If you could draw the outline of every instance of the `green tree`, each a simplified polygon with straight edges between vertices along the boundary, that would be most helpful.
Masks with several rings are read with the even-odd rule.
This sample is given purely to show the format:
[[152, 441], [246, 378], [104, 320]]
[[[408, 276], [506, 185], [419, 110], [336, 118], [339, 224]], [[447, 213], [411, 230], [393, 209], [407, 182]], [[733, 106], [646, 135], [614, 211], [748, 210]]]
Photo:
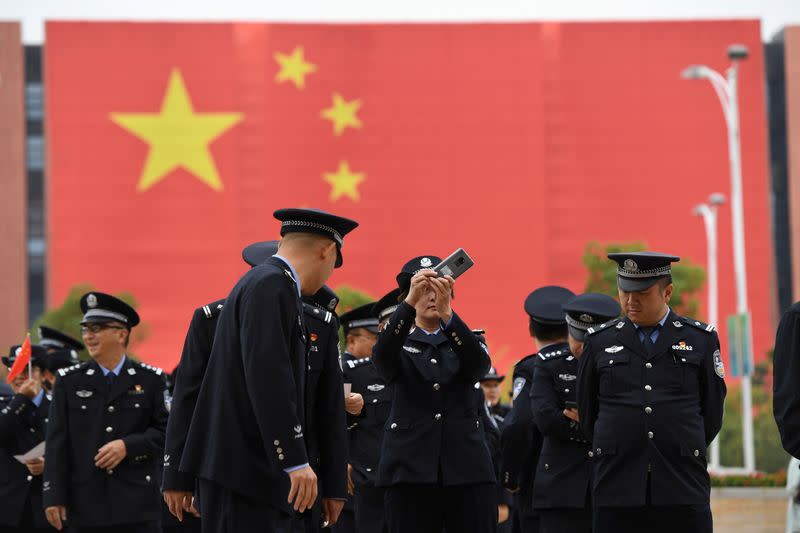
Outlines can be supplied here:
[[[80, 324], [83, 314], [80, 309], [80, 299], [82, 295], [93, 290], [93, 286], [89, 284], [78, 284], [71, 288], [60, 306], [47, 310], [36, 319], [33, 325], [31, 333], [31, 340], [35, 343], [39, 341], [38, 327], [44, 325], [57, 329], [77, 339], [81, 340]], [[148, 327], [146, 323], [141, 324], [132, 330], [130, 345], [131, 347], [148, 336]], [[114, 295], [124, 301], [136, 309], [139, 305], [131, 293], [121, 293]], [[85, 351], [81, 351], [78, 356], [83, 360], [88, 359], [88, 355]]]
[[[589, 272], [585, 292], [594, 292], [606, 294], [618, 299], [616, 268], [618, 264], [606, 257], [610, 253], [644, 251], [647, 247], [644, 242], [622, 243], [612, 243], [602, 244], [595, 241], [586, 244], [583, 257], [583, 262]], [[670, 306], [679, 314], [693, 317], [697, 316], [699, 307], [698, 293], [704, 286], [706, 276], [704, 267], [692, 263], [687, 259], [683, 259], [679, 262], [672, 265], [672, 275], [674, 283]]]

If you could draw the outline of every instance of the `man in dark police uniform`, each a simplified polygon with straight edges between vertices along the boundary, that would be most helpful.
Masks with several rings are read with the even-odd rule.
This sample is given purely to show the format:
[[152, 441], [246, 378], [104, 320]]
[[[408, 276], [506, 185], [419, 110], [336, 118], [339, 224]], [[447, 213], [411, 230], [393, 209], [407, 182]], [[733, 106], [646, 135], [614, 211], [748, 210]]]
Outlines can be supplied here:
[[675, 256], [650, 252], [609, 254], [618, 263], [617, 281], [624, 318], [608, 321], [588, 330], [579, 369], [578, 400], [581, 427], [585, 436], [592, 441], [593, 469], [594, 532], [602, 533], [691, 531], [697, 533], [711, 532], [710, 483], [706, 461], [706, 449], [720, 430], [726, 389], [717, 333], [712, 326], [674, 313], [669, 307], [672, 290], [671, 263], [680, 260]]
[[357, 222], [320, 211], [307, 209], [281, 209], [274, 214], [281, 223], [282, 240], [277, 254], [245, 274], [231, 291], [219, 317], [212, 350], [191, 423], [179, 469], [198, 477], [203, 530], [208, 532], [245, 533], [252, 531], [289, 532], [293, 527], [293, 511], [304, 512], [312, 507], [317, 495], [317, 477], [310, 466], [305, 437], [305, 385], [308, 342], [300, 294], [313, 295], [320, 289], [336, 267], [341, 266], [343, 237], [357, 226]]

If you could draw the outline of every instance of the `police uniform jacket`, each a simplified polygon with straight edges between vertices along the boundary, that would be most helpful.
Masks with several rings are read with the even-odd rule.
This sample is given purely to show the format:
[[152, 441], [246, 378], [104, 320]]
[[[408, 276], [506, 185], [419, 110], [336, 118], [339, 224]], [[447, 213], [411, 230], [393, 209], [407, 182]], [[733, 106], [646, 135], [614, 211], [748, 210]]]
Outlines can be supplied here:
[[210, 354], [216, 326], [216, 321], [226, 301], [222, 299], [196, 309], [193, 314], [186, 336], [178, 368], [166, 432], [163, 479], [162, 486], [163, 490], [195, 491], [194, 475], [179, 471], [180, 461], [197, 399]]
[[361, 394], [364, 400], [364, 406], [359, 416], [348, 415], [349, 451], [349, 461], [352, 467], [351, 476], [355, 485], [375, 486], [385, 425], [390, 413], [391, 403], [391, 389], [378, 372], [370, 357], [358, 359], [349, 358], [343, 368], [345, 382], [351, 383], [351, 392]]
[[284, 469], [309, 463], [304, 438], [304, 391], [306, 367], [306, 338], [302, 307], [295, 281], [287, 265], [280, 258], [273, 257], [244, 274], [231, 291], [219, 316], [212, 349], [186, 441], [179, 469], [223, 486], [234, 492], [288, 513], [292, 512], [287, 501], [290, 481]]
[[712, 326], [670, 312], [649, 355], [633, 323], [627, 318], [614, 320], [588, 331], [579, 370], [578, 399], [582, 431], [592, 442], [594, 467], [593, 492], [596, 506], [645, 506], [649, 477], [651, 503], [655, 506], [708, 504], [710, 495], [709, 477], [706, 467], [706, 449], [720, 430], [726, 389], [717, 333]]
[[383, 439], [377, 484], [381, 487], [404, 483], [439, 483], [446, 486], [496, 482], [491, 459], [482, 428], [480, 410], [475, 401], [475, 383], [489, 370], [490, 358], [480, 339], [454, 312], [449, 324], [432, 336], [418, 328], [411, 331], [415, 320], [415, 308], [402, 301], [378, 339], [373, 351], [373, 361], [380, 375], [392, 387], [392, 404]]
[[496, 421], [498, 427], [502, 427], [505, 418], [511, 410], [511, 406], [500, 402], [494, 405], [489, 407], [490, 416]]
[[347, 426], [344, 402], [342, 370], [339, 364], [338, 332], [339, 326], [336, 316], [332, 313], [315, 305], [303, 303], [309, 340], [308, 369], [305, 398], [306, 404], [306, 437], [309, 460], [313, 468], [318, 474], [321, 486], [321, 497], [343, 499], [347, 498]]
[[518, 513], [525, 515], [535, 514], [533, 507], [533, 489], [536, 467], [542, 444], [542, 436], [535, 423], [533, 416], [530, 395], [537, 353], [525, 357], [515, 365], [513, 376], [513, 407], [504, 420], [501, 435], [501, 482], [505, 488], [519, 491], [514, 494]]
[[[91, 361], [61, 369], [55, 385], [47, 430], [46, 455], [43, 488], [44, 507], [66, 505], [71, 525], [84, 526], [99, 526], [159, 520], [161, 513], [159, 484], [167, 414], [165, 403], [165, 381], [161, 370], [127, 358], [111, 388], [98, 363]], [[119, 439], [125, 443], [127, 455], [115, 469], [101, 470], [94, 465], [94, 458], [98, 449], [107, 443]]]
[[566, 417], [563, 413], [567, 401], [575, 402], [578, 370], [578, 359], [571, 355], [568, 345], [561, 344], [542, 351], [535, 360], [534, 378], [530, 398], [534, 420], [543, 437], [542, 449], [538, 460], [534, 484], [534, 508], [586, 508], [591, 468], [589, 453], [591, 446], [580, 430], [578, 423]]
[[22, 519], [28, 497], [33, 510], [33, 527], [43, 528], [48, 527], [42, 506], [42, 476], [32, 476], [26, 467], [12, 456], [26, 453], [44, 440], [49, 413], [50, 400], [44, 394], [38, 408], [25, 395], [13, 394], [0, 397], [0, 525], [17, 526]]
[[784, 449], [794, 457], [800, 458], [800, 302], [793, 305], [783, 316], [777, 331], [774, 353], [774, 378], [773, 382], [774, 400], [773, 407], [774, 415], [780, 434]]

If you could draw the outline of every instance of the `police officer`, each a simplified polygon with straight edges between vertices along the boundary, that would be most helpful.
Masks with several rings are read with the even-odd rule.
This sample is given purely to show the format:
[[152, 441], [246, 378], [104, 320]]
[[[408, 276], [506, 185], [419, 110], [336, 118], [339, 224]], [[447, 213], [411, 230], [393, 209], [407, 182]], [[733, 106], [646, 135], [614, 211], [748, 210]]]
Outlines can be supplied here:
[[[0, 532], [44, 532], [50, 530], [42, 508], [42, 484], [41, 477], [45, 460], [41, 457], [32, 458], [24, 465], [13, 457], [25, 454], [41, 443], [45, 437], [50, 402], [42, 386], [41, 366], [47, 354], [45, 348], [39, 345], [32, 345], [30, 376], [28, 366], [12, 382], [13, 395], [0, 395], [0, 472], [4, 472], [0, 479]], [[10, 369], [21, 350], [21, 346], [12, 346], [8, 356], [2, 358], [3, 365]]]
[[443, 527], [449, 531], [495, 532], [497, 528], [496, 478], [481, 422], [479, 394], [474, 385], [486, 372], [491, 364], [488, 352], [481, 344], [483, 340], [475, 335], [452, 309], [450, 303], [454, 282], [450, 277], [439, 277], [430, 267], [441, 261], [432, 255], [413, 259], [404, 265], [397, 279], [404, 297], [377, 340], [373, 353], [373, 361], [380, 375], [392, 388], [392, 405], [382, 445], [377, 484], [386, 488], [386, 518], [390, 532], [441, 532]]
[[[225, 299], [219, 299], [194, 310], [186, 336], [180, 360], [176, 372], [169, 419], [166, 434], [162, 488], [165, 501], [171, 514], [181, 522], [185, 519], [184, 512], [196, 518], [199, 514], [193, 503], [196, 481], [192, 474], [180, 471], [179, 468], [191, 420], [210, 355], [218, 317], [224, 306]], [[242, 259], [252, 267], [259, 265], [277, 253], [278, 241], [255, 242], [242, 250]]]
[[349, 443], [349, 472], [350, 487], [354, 502], [355, 531], [367, 533], [380, 533], [388, 531], [384, 514], [384, 489], [375, 485], [379, 461], [380, 447], [391, 404], [391, 392], [386, 382], [378, 373], [371, 359], [372, 350], [377, 340], [379, 322], [377, 317], [382, 310], [381, 305], [396, 306], [399, 291], [394, 292], [394, 302], [385, 303], [384, 299], [374, 304], [365, 304], [341, 316], [346, 345], [346, 353], [352, 356], [343, 365], [345, 381], [351, 384], [351, 393], [362, 399], [359, 409], [348, 412]]
[[83, 344], [69, 335], [53, 328], [46, 326], [39, 326], [38, 331], [40, 340], [38, 344], [46, 349], [47, 353], [47, 357], [43, 358], [44, 369], [43, 372], [43, 385], [47, 391], [51, 391], [54, 384], [57, 372], [60, 369], [80, 363], [77, 353], [85, 349]]
[[293, 527], [293, 510], [303, 512], [312, 507], [317, 495], [317, 478], [310, 466], [305, 441], [305, 382], [308, 339], [300, 294], [313, 295], [321, 288], [334, 269], [342, 264], [343, 237], [357, 226], [357, 222], [320, 211], [307, 209], [280, 209], [273, 214], [281, 223], [282, 240], [277, 254], [244, 274], [229, 295], [218, 319], [211, 353], [190, 426], [179, 469], [198, 477], [203, 531], [210, 532], [290, 531]]
[[700, 533], [711, 531], [710, 488], [705, 453], [721, 426], [726, 387], [717, 334], [712, 326], [674, 313], [668, 306], [672, 292], [671, 263], [680, 260], [675, 256], [650, 252], [608, 254], [618, 263], [617, 280], [620, 300], [625, 318], [605, 322], [588, 330], [579, 369], [578, 400], [581, 426], [586, 437], [591, 440], [594, 458], [593, 501], [595, 531], [599, 533], [638, 531], [664, 532], [689, 531]]
[[319, 493], [321, 497], [313, 506], [311, 515], [303, 520], [304, 530], [309, 533], [319, 531], [321, 526], [330, 526], [337, 522], [347, 496], [347, 436], [344, 403], [342, 371], [339, 362], [339, 323], [335, 313], [339, 299], [329, 287], [324, 286], [312, 297], [306, 297], [303, 304], [309, 340], [308, 368], [305, 399], [306, 411], [306, 442], [309, 461], [319, 480]]
[[165, 382], [161, 370], [132, 360], [126, 354], [131, 331], [139, 322], [139, 315], [128, 304], [112, 296], [92, 291], [81, 298], [80, 307], [84, 315], [81, 324], [82, 337], [92, 360], [59, 371], [54, 390], [46, 441], [47, 454], [43, 485], [44, 504], [48, 521], [57, 529], [62, 529], [65, 520], [73, 531], [157, 532], [161, 509], [158, 486], [160, 461], [167, 418], [165, 402]]
[[501, 481], [505, 487], [515, 493], [514, 504], [514, 533], [534, 533], [539, 531], [539, 518], [533, 507], [533, 489], [535, 473], [543, 438], [535, 423], [529, 396], [534, 373], [536, 358], [540, 353], [563, 353], [568, 352], [566, 320], [561, 306], [575, 295], [569, 290], [558, 286], [545, 286], [535, 290], [525, 299], [524, 308], [529, 317], [529, 331], [534, 341], [537, 352], [522, 359], [515, 365], [512, 385], [513, 395], [512, 409], [505, 418], [502, 431]]
[[800, 458], [800, 302], [797, 302], [784, 313], [777, 330], [774, 353], [774, 376], [773, 385], [774, 399], [773, 410], [775, 419], [780, 432], [781, 440], [784, 448], [792, 457]]
[[511, 406], [501, 402], [501, 392], [500, 388], [505, 376], [498, 373], [496, 368], [492, 365], [486, 375], [479, 380], [489, 412], [492, 417], [499, 426], [502, 426], [505, 417], [511, 411]]
[[585, 334], [589, 327], [603, 323], [619, 316], [621, 307], [613, 298], [602, 294], [589, 293], [574, 297], [562, 306], [568, 326], [569, 352], [562, 349], [541, 351], [536, 361], [531, 397], [534, 419], [544, 439], [534, 482], [534, 507], [540, 515], [540, 533], [591, 533], [590, 468], [590, 444], [580, 431], [576, 399], [576, 388], [579, 360], [581, 356]]

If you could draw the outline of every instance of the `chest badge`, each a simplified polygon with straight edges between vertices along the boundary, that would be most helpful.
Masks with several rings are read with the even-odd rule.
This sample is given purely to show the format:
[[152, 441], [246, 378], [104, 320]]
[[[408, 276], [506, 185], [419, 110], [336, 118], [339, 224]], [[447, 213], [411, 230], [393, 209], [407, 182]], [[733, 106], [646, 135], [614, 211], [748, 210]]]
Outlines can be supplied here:
[[376, 392], [383, 390], [386, 386], [382, 384], [372, 384], [367, 387], [367, 389], [371, 391]]
[[312, 342], [316, 342], [318, 338], [318, 336], [317, 334], [312, 332], [311, 334], [310, 332], [310, 339]]
[[672, 346], [673, 351], [674, 350], [685, 351], [693, 351], [693, 347], [691, 345], [687, 345], [685, 341], [680, 341], [679, 343]]
[[76, 395], [80, 398], [88, 398], [92, 396], [93, 395], [93, 391], [85, 390], [78, 390], [80, 391], [76, 391]]
[[615, 345], [610, 347], [605, 348], [605, 352], [610, 353], [616, 353], [622, 350], [624, 348], [623, 347], [619, 345]]
[[140, 395], [144, 394], [144, 392], [143, 388], [140, 384], [136, 384], [133, 389], [129, 390], [128, 393], [130, 395]]
[[563, 381], [573, 381], [577, 379], [577, 375], [567, 374], [559, 374], [559, 378]]
[[403, 348], [405, 350], [413, 354], [417, 354], [421, 353], [421, 350], [415, 347], [411, 346], [404, 345]]

